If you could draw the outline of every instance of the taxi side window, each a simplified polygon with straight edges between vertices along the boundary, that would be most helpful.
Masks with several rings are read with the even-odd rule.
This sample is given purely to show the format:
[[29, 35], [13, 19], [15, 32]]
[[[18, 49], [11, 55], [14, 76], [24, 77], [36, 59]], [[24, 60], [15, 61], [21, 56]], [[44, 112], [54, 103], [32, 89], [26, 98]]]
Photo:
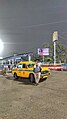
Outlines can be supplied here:
[[35, 65], [33, 64], [28, 64], [28, 67], [31, 68]]
[[23, 67], [22, 64], [20, 64], [16, 67], [18, 68], [22, 68]]
[[24, 63], [22, 68], [26, 68], [27, 67], [26, 64], [25, 65]]

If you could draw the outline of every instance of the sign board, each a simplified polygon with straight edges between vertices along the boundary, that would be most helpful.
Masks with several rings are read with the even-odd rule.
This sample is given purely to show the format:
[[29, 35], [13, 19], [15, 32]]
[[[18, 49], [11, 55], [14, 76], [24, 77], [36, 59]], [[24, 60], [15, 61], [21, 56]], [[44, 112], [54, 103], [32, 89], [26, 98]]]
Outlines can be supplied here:
[[49, 48], [38, 48], [38, 55], [41, 56], [45, 56], [49, 55]]
[[56, 42], [54, 41], [58, 40], [58, 32], [56, 30], [53, 34], [53, 42]]

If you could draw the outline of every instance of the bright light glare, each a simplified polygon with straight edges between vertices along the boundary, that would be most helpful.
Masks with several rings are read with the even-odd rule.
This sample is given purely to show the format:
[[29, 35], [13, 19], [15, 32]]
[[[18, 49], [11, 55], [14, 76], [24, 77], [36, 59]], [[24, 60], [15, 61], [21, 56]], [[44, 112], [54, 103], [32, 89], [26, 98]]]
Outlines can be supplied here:
[[0, 53], [2, 53], [4, 46], [4, 45], [1, 39], [0, 40]]

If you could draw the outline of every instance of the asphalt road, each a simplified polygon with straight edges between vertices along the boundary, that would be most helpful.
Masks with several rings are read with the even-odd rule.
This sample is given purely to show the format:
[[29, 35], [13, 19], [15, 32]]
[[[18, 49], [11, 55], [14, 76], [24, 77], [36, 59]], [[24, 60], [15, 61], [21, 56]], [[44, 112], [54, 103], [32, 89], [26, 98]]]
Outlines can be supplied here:
[[40, 83], [38, 86], [35, 86], [28, 81], [29, 80], [23, 79], [19, 79], [19, 81], [14, 81], [13, 78], [0, 76], [0, 119], [67, 119], [67, 72], [61, 71], [52, 71], [51, 74], [52, 75], [48, 77], [48, 79], [41, 82]]

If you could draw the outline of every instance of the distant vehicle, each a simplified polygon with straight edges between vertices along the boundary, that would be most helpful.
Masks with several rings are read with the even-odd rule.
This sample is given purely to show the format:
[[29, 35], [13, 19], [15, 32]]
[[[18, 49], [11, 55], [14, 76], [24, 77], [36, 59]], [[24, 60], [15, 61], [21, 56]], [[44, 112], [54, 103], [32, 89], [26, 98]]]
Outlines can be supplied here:
[[67, 64], [64, 64], [63, 67], [63, 71], [67, 71]]
[[[19, 79], [17, 78], [20, 77], [29, 78], [30, 80], [30, 82], [35, 82], [34, 74], [33, 70], [34, 68], [35, 62], [29, 61], [24, 61], [26, 62], [22, 62], [18, 63], [16, 67], [12, 69], [12, 73], [15, 79]], [[48, 67], [42, 67], [41, 75], [40, 78], [43, 79], [48, 77], [49, 74], [50, 76], [50, 71]]]
[[49, 68], [52, 70], [61, 71], [67, 71], [67, 64], [62, 64], [58, 66], [53, 67], [55, 66]]
[[63, 70], [63, 67], [59, 66], [57, 67], [48, 67], [52, 70], [61, 71]]

